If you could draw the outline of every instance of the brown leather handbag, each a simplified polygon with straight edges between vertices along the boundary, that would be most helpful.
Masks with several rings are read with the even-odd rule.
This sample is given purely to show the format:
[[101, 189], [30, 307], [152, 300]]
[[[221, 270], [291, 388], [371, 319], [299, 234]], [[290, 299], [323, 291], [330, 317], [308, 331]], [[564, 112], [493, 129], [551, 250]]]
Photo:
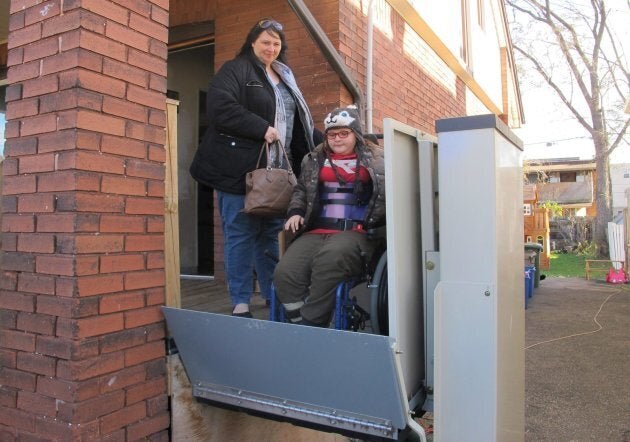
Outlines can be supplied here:
[[[269, 143], [265, 142], [261, 148], [257, 163], [256, 169], [246, 174], [245, 182], [246, 188], [245, 200], [243, 212], [258, 216], [278, 218], [284, 218], [297, 180], [293, 172], [286, 152], [282, 144], [278, 140], [278, 157], [282, 154], [288, 169], [272, 167], [273, 162], [270, 156]], [[260, 162], [264, 151], [267, 159], [267, 167], [260, 168]]]

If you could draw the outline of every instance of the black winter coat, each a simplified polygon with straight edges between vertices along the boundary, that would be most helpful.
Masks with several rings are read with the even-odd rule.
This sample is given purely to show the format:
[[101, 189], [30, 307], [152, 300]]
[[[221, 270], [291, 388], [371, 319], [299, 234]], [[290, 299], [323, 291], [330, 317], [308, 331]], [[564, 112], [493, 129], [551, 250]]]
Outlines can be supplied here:
[[[276, 108], [274, 91], [266, 77], [264, 65], [252, 55], [242, 55], [225, 63], [212, 79], [207, 96], [207, 109], [210, 125], [203, 137], [190, 168], [190, 172], [194, 179], [203, 184], [220, 191], [236, 194], [245, 194], [245, 174], [255, 169], [257, 161], [267, 128], [274, 125]], [[301, 112], [296, 112], [291, 147], [294, 171], [299, 174], [301, 161], [305, 154], [310, 151], [306, 136], [305, 124]], [[266, 165], [263, 157], [261, 165]]]

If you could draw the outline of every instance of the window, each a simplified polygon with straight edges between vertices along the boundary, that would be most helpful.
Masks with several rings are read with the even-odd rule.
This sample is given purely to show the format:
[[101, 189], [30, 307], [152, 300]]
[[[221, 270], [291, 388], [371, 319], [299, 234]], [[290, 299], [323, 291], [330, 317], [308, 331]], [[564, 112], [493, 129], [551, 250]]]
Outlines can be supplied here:
[[560, 172], [560, 182], [576, 182], [576, 176], [577, 176], [576, 172]]
[[528, 183], [529, 184], [544, 183], [549, 181], [549, 177], [548, 176], [545, 172], [541, 171], [536, 171], [532, 172], [527, 172], [526, 175], [526, 179]]
[[526, 235], [526, 241], [527, 243], [531, 243], [532, 241], [532, 236], [528, 235], [527, 237]]
[[626, 179], [630, 178], [630, 170], [626, 169], [623, 174], [623, 178]]
[[468, 0], [461, 0], [461, 9], [462, 31], [462, 39], [460, 51], [460, 55], [462, 59], [466, 64], [470, 66], [471, 62], [470, 55], [470, 36], [469, 11], [469, 7]]
[[544, 240], [543, 236], [539, 235], [538, 237], [537, 235], [537, 243], [544, 247]]
[[533, 172], [531, 173], [527, 173], [526, 176], [526, 180], [528, 184], [534, 184], [538, 182], [538, 174], [537, 172]]
[[530, 216], [532, 215], [531, 204], [527, 203], [529, 204], [523, 204], [523, 212], [524, 216]]
[[478, 24], [480, 28], [485, 29], [485, 17], [484, 0], [477, 0], [477, 16]]

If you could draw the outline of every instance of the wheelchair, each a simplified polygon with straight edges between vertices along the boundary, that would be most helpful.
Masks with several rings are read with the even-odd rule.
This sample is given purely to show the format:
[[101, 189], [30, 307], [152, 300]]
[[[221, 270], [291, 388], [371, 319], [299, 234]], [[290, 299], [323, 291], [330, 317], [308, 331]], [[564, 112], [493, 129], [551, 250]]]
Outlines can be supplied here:
[[[364, 330], [369, 320], [373, 334], [388, 335], [388, 299], [387, 276], [387, 255], [383, 240], [383, 246], [377, 248], [371, 261], [365, 260], [363, 273], [359, 275], [354, 275], [342, 281], [337, 285], [335, 293], [335, 303], [331, 322], [335, 329], [353, 331]], [[269, 320], [277, 322], [285, 322], [284, 308], [276, 296], [273, 285], [270, 305]], [[360, 305], [356, 296], [351, 295], [351, 290], [362, 283], [366, 283], [369, 292], [370, 304], [365, 308]]]

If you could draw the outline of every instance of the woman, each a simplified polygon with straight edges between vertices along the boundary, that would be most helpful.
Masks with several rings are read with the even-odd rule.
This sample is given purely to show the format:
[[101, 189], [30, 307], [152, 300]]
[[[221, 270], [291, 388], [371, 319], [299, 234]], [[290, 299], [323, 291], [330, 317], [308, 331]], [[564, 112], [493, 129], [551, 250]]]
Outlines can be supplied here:
[[225, 63], [212, 79], [207, 97], [207, 107], [210, 123], [191, 166], [190, 172], [196, 180], [216, 189], [224, 236], [224, 257], [227, 283], [233, 307], [232, 316], [250, 317], [249, 304], [253, 288], [252, 279], [254, 269], [263, 295], [268, 301], [278, 246], [277, 236], [282, 227], [282, 220], [259, 217], [243, 213], [246, 173], [255, 169], [260, 149], [264, 141], [271, 143], [278, 140], [284, 145], [293, 164], [298, 166], [306, 153], [313, 150], [313, 121], [309, 110], [285, 58], [287, 47], [282, 25], [273, 19], [262, 19], [251, 29], [244, 44], [235, 58]]
[[381, 148], [363, 138], [357, 107], [337, 108], [325, 118], [325, 141], [304, 158], [300, 178], [292, 197], [285, 226], [286, 230], [305, 232], [296, 239], [287, 250], [275, 270], [274, 281], [277, 296], [285, 310], [285, 316], [290, 322], [315, 326], [328, 327], [335, 300], [335, 288], [345, 278], [362, 273], [365, 263], [370, 261], [376, 244], [365, 232], [370, 229], [385, 225], [385, 189], [383, 152]]

